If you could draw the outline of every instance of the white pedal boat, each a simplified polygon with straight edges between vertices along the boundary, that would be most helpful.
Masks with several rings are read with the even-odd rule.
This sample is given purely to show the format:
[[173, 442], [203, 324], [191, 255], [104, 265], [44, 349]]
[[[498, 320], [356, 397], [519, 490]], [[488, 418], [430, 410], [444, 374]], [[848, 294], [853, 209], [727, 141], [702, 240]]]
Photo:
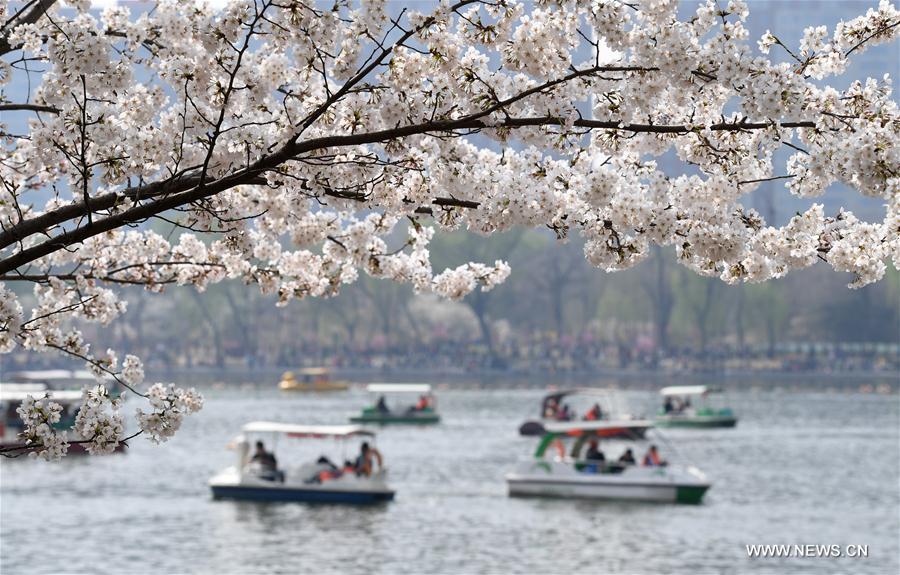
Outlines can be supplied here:
[[[238, 449], [238, 464], [222, 471], [208, 481], [214, 499], [230, 499], [256, 501], [306, 502], [356, 504], [370, 504], [393, 500], [395, 492], [386, 484], [387, 469], [381, 467], [379, 454], [379, 468], [368, 475], [361, 475], [350, 469], [336, 469], [324, 463], [310, 462], [291, 469], [274, 471], [249, 459], [250, 444], [242, 434], [233, 444]], [[358, 426], [347, 425], [333, 426], [317, 425], [313, 426], [266, 422], [255, 422], [244, 425], [243, 434], [278, 434], [294, 438], [329, 438], [343, 440], [374, 437], [374, 432]]]
[[[700, 503], [711, 484], [697, 468], [671, 465], [657, 466], [644, 466], [639, 463], [625, 464], [614, 461], [599, 462], [580, 458], [582, 449], [588, 440], [600, 437], [608, 425], [623, 426], [628, 422], [574, 422], [570, 423], [546, 423], [546, 431], [533, 458], [518, 465], [514, 471], [506, 475], [510, 496], [531, 496], [685, 503]], [[560, 446], [564, 439], [575, 439], [570, 452], [566, 454]], [[554, 457], [548, 457], [547, 453], [554, 444], [558, 450]]]

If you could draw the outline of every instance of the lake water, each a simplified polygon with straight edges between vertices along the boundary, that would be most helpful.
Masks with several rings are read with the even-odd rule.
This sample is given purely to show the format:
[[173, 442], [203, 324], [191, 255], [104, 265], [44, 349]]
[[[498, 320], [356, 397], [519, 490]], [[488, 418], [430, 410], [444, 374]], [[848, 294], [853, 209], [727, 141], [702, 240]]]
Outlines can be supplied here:
[[[517, 425], [536, 414], [540, 390], [441, 390], [438, 397], [444, 423], [429, 428], [391, 427], [380, 432], [376, 443], [385, 456], [396, 501], [373, 508], [294, 504], [255, 504], [212, 500], [205, 481], [235, 458], [225, 447], [244, 422], [257, 419], [309, 423], [342, 423], [368, 400], [364, 391], [318, 396], [246, 389], [206, 390], [207, 405], [167, 445], [155, 446], [139, 437], [126, 454], [100, 458], [71, 457], [55, 465], [22, 459], [0, 463], [0, 570], [4, 574], [55, 572], [128, 573], [562, 573], [585, 572], [658, 573], [900, 573], [900, 412], [897, 395], [761, 391], [732, 392], [728, 397], [741, 419], [737, 428], [720, 430], [668, 430], [657, 441], [665, 458], [698, 466], [715, 482], [701, 506], [508, 498], [503, 474], [533, 450], [536, 440], [517, 436]], [[868, 558], [748, 559], [746, 544], [868, 544]], [[339, 443], [281, 439], [276, 448], [282, 465], [295, 456], [342, 455]], [[635, 412], [652, 413], [658, 399], [649, 391], [625, 393]], [[345, 447], [347, 458], [357, 449], [354, 443]]]

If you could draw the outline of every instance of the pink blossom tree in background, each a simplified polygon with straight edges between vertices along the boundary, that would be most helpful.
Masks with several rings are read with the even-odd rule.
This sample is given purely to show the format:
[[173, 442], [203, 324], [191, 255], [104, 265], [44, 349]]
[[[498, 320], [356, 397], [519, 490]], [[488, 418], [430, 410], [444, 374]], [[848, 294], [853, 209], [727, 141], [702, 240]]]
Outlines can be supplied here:
[[[428, 14], [386, 5], [384, 1], [318, 3], [293, 0], [241, 0], [216, 8], [203, 3], [168, 1], [92, 11], [88, 0], [0, 1], [0, 335], [0, 350], [56, 351], [82, 359], [99, 377], [112, 377], [146, 401], [136, 415], [137, 431], [158, 442], [166, 440], [203, 401], [195, 391], [145, 383], [141, 360], [91, 348], [75, 325], [83, 321], [107, 325], [127, 312], [121, 285], [161, 292], [169, 285], [191, 285], [201, 292], [211, 283], [235, 278], [276, 296], [281, 306], [296, 298], [333, 296], [364, 273], [453, 299], [498, 285], [511, 271], [504, 261], [433, 270], [427, 246], [435, 233], [462, 228], [485, 236], [517, 226], [551, 228], [561, 240], [580, 233], [587, 261], [610, 272], [630, 268], [648, 256], [653, 245], [674, 246], [678, 262], [698, 273], [731, 282], [762, 282], [823, 260], [861, 287], [884, 276], [887, 259], [900, 268], [900, 118], [889, 79], [859, 79], [842, 91], [827, 86], [823, 80], [843, 74], [854, 56], [900, 35], [900, 14], [888, 1], [833, 29], [807, 28], [801, 39], [748, 38], [745, 2], [703, 3], [689, 19], [680, 20], [675, 0], [607, 0], [522, 3], [510, 0], [465, 0], [426, 4]], [[52, 428], [60, 408], [48, 398], [29, 399], [19, 410], [26, 425], [20, 452], [60, 458], [74, 440], [96, 453], [110, 452], [127, 437], [119, 399], [100, 386], [87, 390], [71, 437]], [[813, 198], [835, 182], [885, 201], [885, 220], [866, 223], [845, 210], [827, 214], [819, 203], [777, 228], [740, 202], [761, 183], [781, 179], [791, 194]], [[683, 175], [664, 174], [654, 159], [673, 153], [684, 165]], [[33, 297], [20, 300], [18, 285], [33, 285]], [[782, 147], [791, 150], [786, 164], [772, 160]]]

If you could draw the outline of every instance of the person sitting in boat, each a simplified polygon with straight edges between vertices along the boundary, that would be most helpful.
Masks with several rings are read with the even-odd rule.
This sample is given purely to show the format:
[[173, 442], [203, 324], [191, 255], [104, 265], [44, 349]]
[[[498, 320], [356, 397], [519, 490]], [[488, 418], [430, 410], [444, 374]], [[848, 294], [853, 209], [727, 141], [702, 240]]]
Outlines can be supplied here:
[[666, 396], [664, 403], [664, 413], [667, 414], [672, 413], [675, 409], [671, 396]]
[[376, 406], [376, 410], [383, 414], [388, 414], [390, 411], [386, 403], [386, 399], [384, 395], [381, 395], [377, 401]]
[[550, 398], [546, 405], [544, 413], [544, 418], [549, 419], [556, 419], [557, 414], [559, 406], [557, 400], [554, 398]]
[[619, 463], [632, 465], [636, 463], [632, 449], [630, 447], [619, 457], [618, 461]]
[[338, 470], [337, 466], [326, 456], [323, 455], [319, 457], [316, 463], [319, 465], [323, 465], [332, 470]]
[[421, 395], [418, 400], [416, 404], [410, 406], [407, 410], [407, 415], [412, 415], [418, 412], [420, 412], [428, 408], [430, 404], [429, 399], [427, 395]]
[[589, 444], [589, 447], [585, 455], [585, 459], [588, 463], [584, 466], [583, 471], [589, 473], [598, 473], [605, 461], [605, 454], [599, 449], [599, 445], [597, 439], [592, 439]]
[[309, 483], [323, 483], [323, 482], [339, 478], [344, 473], [325, 455], [319, 457], [316, 463], [316, 467], [314, 473], [304, 482]]
[[251, 465], [258, 465], [259, 472], [259, 476], [264, 479], [273, 480], [279, 480], [283, 481], [283, 473], [277, 469], [277, 461], [273, 453], [266, 451], [263, 441], [256, 441], [256, 450], [250, 461]]
[[589, 411], [585, 414], [584, 419], [586, 421], [596, 421], [602, 419], [603, 414], [601, 409], [598, 403], [595, 403]]
[[655, 445], [651, 445], [648, 450], [643, 459], [643, 466], [663, 466], [668, 465], [666, 461], [661, 459], [658, 453], [657, 447]]
[[356, 474], [359, 476], [370, 476], [373, 468], [373, 459], [377, 461], [379, 470], [383, 464], [382, 456], [377, 449], [369, 446], [368, 442], [362, 442], [360, 454], [357, 458], [355, 465]]
[[603, 452], [599, 449], [599, 444], [597, 439], [592, 439], [589, 444], [589, 447], [585, 455], [586, 460], [594, 461], [598, 461], [602, 462], [605, 461], [605, 456]]
[[572, 414], [570, 408], [568, 404], [563, 404], [561, 409], [557, 410], [556, 419], [559, 421], [570, 421], [572, 418]]

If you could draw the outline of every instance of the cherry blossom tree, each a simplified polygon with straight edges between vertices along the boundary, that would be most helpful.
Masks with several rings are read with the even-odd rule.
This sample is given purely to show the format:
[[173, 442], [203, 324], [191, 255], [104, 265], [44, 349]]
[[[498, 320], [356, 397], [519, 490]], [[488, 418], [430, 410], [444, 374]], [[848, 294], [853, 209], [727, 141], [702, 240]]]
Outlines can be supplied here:
[[[123, 5], [92, 12], [88, 0], [0, 0], [0, 184], [0, 350], [57, 351], [85, 360], [99, 376], [111, 376], [148, 401], [152, 410], [137, 412], [138, 433], [165, 441], [203, 400], [194, 392], [156, 384], [144, 392], [141, 360], [92, 349], [83, 339], [76, 322], [112, 323], [127, 311], [117, 286], [139, 286], [160, 293], [170, 284], [205, 286], [237, 278], [286, 303], [295, 298], [332, 296], [363, 273], [455, 299], [499, 284], [510, 272], [505, 262], [471, 263], [436, 273], [429, 262], [428, 243], [436, 231], [463, 229], [486, 235], [519, 226], [551, 228], [561, 240], [580, 233], [588, 262], [609, 271], [628, 269], [648, 256], [652, 245], [674, 245], [678, 262], [700, 274], [730, 282], [760, 282], [821, 261], [853, 276], [851, 288], [881, 279], [888, 259], [900, 267], [900, 119], [889, 79], [859, 79], [842, 91], [825, 85], [826, 79], [844, 74], [851, 59], [873, 45], [897, 40], [900, 14], [887, 0], [833, 30], [807, 28], [801, 39], [749, 38], [745, 2], [703, 3], [689, 19], [678, 19], [676, 0], [591, 0], [525, 4], [511, 0], [465, 0], [425, 4], [427, 13], [389, 8], [381, 1], [319, 3], [294, 0], [240, 0], [216, 9], [201, 2], [164, 0], [136, 14]], [[788, 192], [811, 199], [836, 182], [887, 204], [883, 222], [863, 222], [849, 212], [826, 213], [819, 203], [777, 228], [740, 202], [762, 182], [783, 179]], [[88, 391], [73, 433], [97, 453], [113, 450], [126, 431], [117, 400], [102, 387]], [[23, 405], [25, 450], [51, 458], [65, 454], [68, 437], [51, 429], [59, 406], [40, 397]], [[671, 152], [685, 165], [682, 176], [665, 175], [655, 160]], [[33, 283], [34, 303], [28, 313], [10, 286]], [[783, 147], [791, 150], [785, 166], [772, 159]]]

